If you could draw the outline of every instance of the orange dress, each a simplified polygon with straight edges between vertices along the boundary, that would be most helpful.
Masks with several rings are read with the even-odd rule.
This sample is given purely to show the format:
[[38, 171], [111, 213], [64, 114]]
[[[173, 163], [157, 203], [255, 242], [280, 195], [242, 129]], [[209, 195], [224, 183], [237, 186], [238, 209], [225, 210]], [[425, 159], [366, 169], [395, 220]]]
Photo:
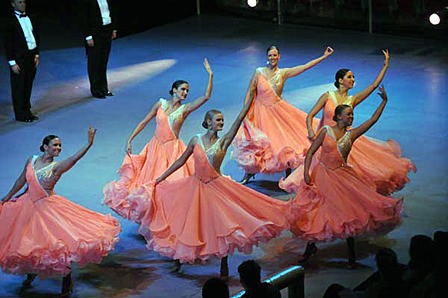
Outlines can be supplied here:
[[[200, 135], [198, 135], [198, 142], [194, 148], [195, 174], [178, 180], [163, 181], [154, 188], [154, 181], [140, 188], [140, 196], [134, 196], [133, 200], [147, 202], [148, 206], [144, 214], [136, 212], [135, 216], [140, 218], [140, 225], [139, 232], [146, 238], [147, 248], [174, 259], [190, 263], [199, 260], [204, 261], [214, 256], [221, 258], [233, 253], [235, 249], [247, 254], [251, 253], [253, 246], [261, 242], [265, 242], [277, 236], [288, 227], [288, 220], [291, 210], [290, 202], [281, 201], [262, 194], [236, 182], [229, 178], [218, 173], [211, 164], [216, 157], [225, 155], [225, 151], [219, 148], [220, 139], [205, 152]], [[142, 206], [139, 202], [135, 206]]]
[[[264, 67], [256, 69], [259, 73], [257, 84], [257, 96], [249, 112], [232, 144], [234, 149], [231, 156], [246, 173], [274, 173], [284, 171], [289, 168], [296, 168], [304, 161], [303, 153], [310, 145], [306, 124], [306, 113], [288, 103], [276, 94], [273, 87], [281, 80], [280, 71], [269, 80], [264, 73]], [[318, 121], [317, 118], [315, 124], [317, 125]]]
[[70, 273], [71, 263], [75, 262], [81, 267], [91, 263], [100, 263], [105, 256], [112, 250], [119, 239], [118, 235], [121, 229], [118, 221], [110, 215], [103, 215], [80, 206], [53, 192], [49, 193], [44, 189], [46, 184], [54, 185], [54, 179], [59, 179], [52, 175], [52, 169], [56, 165], [56, 161], [39, 170], [35, 171], [33, 166], [37, 156], [33, 156], [26, 169], [26, 179], [28, 187], [24, 194], [0, 206], [0, 266], [4, 272], [23, 275], [30, 273], [34, 273], [40, 276], [63, 275]]
[[[401, 157], [401, 149], [399, 144], [395, 141], [390, 139], [386, 142], [365, 136], [361, 136], [356, 141], [351, 151], [348, 162], [358, 174], [366, 183], [373, 184], [379, 193], [384, 195], [388, 195], [401, 189], [410, 181], [407, 175], [411, 170], [416, 172], [416, 168], [412, 161], [406, 158]], [[323, 126], [335, 124], [332, 118], [337, 104], [337, 100], [333, 91], [330, 91], [324, 107], [323, 115], [318, 126], [319, 131]], [[279, 187], [289, 192], [295, 192], [303, 179], [303, 166], [299, 166], [287, 179], [281, 178], [279, 182]], [[350, 96], [345, 104], [352, 105], [352, 97]], [[319, 158], [318, 151], [314, 158], [313, 166]]]
[[[184, 121], [183, 112], [186, 105], [182, 105], [168, 116], [165, 111], [167, 107], [167, 100], [160, 99], [161, 105], [157, 111], [156, 120], [156, 127], [155, 134], [142, 150], [139, 155], [132, 154], [126, 155], [122, 164], [118, 172], [120, 176], [120, 180], [109, 182], [103, 189], [103, 203], [109, 207], [124, 218], [130, 219], [130, 207], [128, 197], [140, 186], [148, 182], [157, 178], [167, 170], [172, 163], [180, 157], [186, 148], [185, 144], [175, 134], [171, 128], [175, 122], [179, 123]], [[186, 164], [170, 176], [168, 180], [173, 180], [192, 175], [194, 170], [193, 160], [188, 160]]]
[[297, 189], [297, 193], [293, 201], [293, 206], [291, 226], [291, 233], [307, 241], [313, 242], [324, 241], [331, 241], [339, 238], [343, 239], [356, 236], [383, 233], [395, 227], [401, 223], [402, 198], [393, 198], [380, 195], [372, 185], [365, 183], [346, 161], [352, 145], [349, 135], [349, 131], [337, 141], [332, 128], [325, 126], [327, 132], [322, 145], [320, 160], [312, 170], [311, 179], [314, 185], [307, 185], [303, 179]]

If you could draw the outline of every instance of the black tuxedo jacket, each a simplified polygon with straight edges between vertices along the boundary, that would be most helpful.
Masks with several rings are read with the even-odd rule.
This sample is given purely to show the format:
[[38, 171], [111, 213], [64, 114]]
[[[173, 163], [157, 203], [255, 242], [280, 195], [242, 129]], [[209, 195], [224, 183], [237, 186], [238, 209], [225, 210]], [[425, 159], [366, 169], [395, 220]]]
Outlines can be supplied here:
[[[84, 38], [91, 36], [96, 32], [100, 31], [103, 26], [102, 20], [101, 13], [97, 0], [81, 0], [82, 6], [80, 10], [81, 14], [80, 15], [81, 19], [80, 21], [82, 25]], [[107, 0], [111, 18], [111, 23], [110, 25], [113, 30], [117, 30], [117, 16], [113, 0]]]
[[[13, 12], [7, 20], [7, 25], [5, 29], [5, 51], [6, 57], [8, 61], [15, 60], [18, 64], [21, 60], [28, 51], [28, 48], [24, 33], [18, 20], [15, 14]], [[33, 29], [33, 34], [36, 41], [36, 46], [35, 53], [39, 54], [40, 36], [37, 23], [32, 16], [28, 15], [31, 21]]]

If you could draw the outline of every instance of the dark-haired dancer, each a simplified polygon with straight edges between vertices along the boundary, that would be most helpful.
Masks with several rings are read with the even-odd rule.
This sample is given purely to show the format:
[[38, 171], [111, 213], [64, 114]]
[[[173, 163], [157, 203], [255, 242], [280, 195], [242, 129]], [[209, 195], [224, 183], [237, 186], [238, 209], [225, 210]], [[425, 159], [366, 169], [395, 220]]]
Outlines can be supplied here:
[[[349, 251], [348, 264], [351, 269], [356, 263], [354, 240], [355, 236], [374, 234], [389, 231], [401, 222], [402, 198], [398, 199], [384, 196], [377, 193], [375, 189], [361, 178], [347, 162], [350, 151], [356, 140], [376, 123], [383, 111], [387, 101], [387, 95], [385, 90], [382, 86], [378, 94], [382, 97], [382, 102], [370, 118], [359, 126], [353, 129], [349, 129], [353, 122], [353, 108], [348, 105], [339, 105], [335, 108], [333, 119], [336, 124], [332, 126], [327, 125], [323, 127], [307, 152], [304, 165], [304, 177], [297, 189], [296, 196], [293, 200], [293, 213], [291, 225], [291, 230], [293, 234], [309, 242], [303, 255], [299, 261], [304, 261], [317, 251], [314, 242], [325, 241], [332, 241], [336, 239], [347, 239]], [[321, 149], [320, 161], [315, 166], [310, 174], [311, 160], [318, 149]]]
[[[253, 98], [247, 91], [249, 98], [228, 132], [219, 138], [218, 133], [223, 130], [224, 116], [219, 110], [211, 110], [206, 113], [202, 126], [207, 130], [204, 134], [199, 134], [191, 138], [185, 151], [179, 159], [158, 178], [142, 187], [146, 197], [140, 200], [148, 205], [147, 211], [142, 217], [139, 231], [148, 242], [147, 247], [175, 260], [179, 270], [181, 263], [192, 263], [197, 260], [204, 261], [212, 257], [221, 258], [221, 277], [228, 277], [227, 256], [237, 250], [250, 254], [253, 246], [278, 236], [288, 225], [287, 217], [290, 213], [290, 202], [281, 201], [267, 196], [240, 184], [221, 174], [220, 168], [227, 151], [251, 105]], [[174, 173], [183, 166], [192, 154], [194, 158], [195, 174], [178, 180], [166, 180]]]
[[[348, 162], [363, 179], [374, 186], [378, 192], [384, 195], [390, 194], [403, 188], [406, 183], [410, 181], [407, 175], [409, 171], [416, 171], [415, 165], [409, 159], [401, 157], [401, 149], [399, 144], [393, 140], [389, 140], [386, 142], [364, 136], [361, 136], [352, 149]], [[384, 64], [374, 82], [363, 90], [352, 96], [347, 93], [354, 87], [355, 77], [352, 71], [348, 69], [340, 69], [335, 76], [335, 85], [338, 90], [327, 92], [321, 96], [308, 115], [307, 119], [308, 135], [310, 139], [314, 139], [316, 132], [326, 125], [332, 125], [335, 123], [332, 119], [335, 107], [340, 104], [345, 104], [350, 105], [353, 109], [367, 98], [380, 84], [387, 70], [389, 63], [389, 54], [388, 50], [382, 50], [385, 58]], [[303, 177], [303, 167], [298, 167], [292, 174], [285, 179], [280, 179], [279, 186], [289, 192], [295, 192]], [[315, 131], [315, 115], [323, 109], [322, 117]], [[316, 163], [319, 157], [316, 154]]]
[[[54, 160], [60, 153], [62, 148], [60, 139], [54, 135], [50, 135], [44, 138], [40, 150], [44, 153], [40, 156], [34, 155], [28, 159], [21, 174], [10, 191], [2, 200], [0, 207], [0, 265], [3, 271], [15, 274], [27, 274], [27, 279], [23, 282], [23, 286], [30, 286], [36, 276], [43, 277], [58, 275], [64, 276], [62, 284], [62, 295], [67, 296], [72, 291], [71, 268], [72, 262], [76, 262], [81, 268], [89, 263], [99, 263], [114, 247], [121, 229], [118, 221], [110, 215], [103, 215], [80, 206], [59, 195], [54, 193], [54, 187], [64, 173], [73, 167], [77, 161], [83, 157], [92, 145], [96, 130], [89, 128], [88, 133], [88, 143], [72, 156], [60, 162]], [[15, 198], [12, 198], [26, 183], [27, 187], [26, 192]]]
[[[162, 98], [154, 104], [149, 112], [133, 131], [126, 144], [126, 150], [127, 154], [118, 172], [120, 176], [120, 180], [109, 182], [103, 189], [104, 196], [103, 203], [107, 205], [124, 218], [132, 220], [137, 220], [130, 212], [131, 207], [127, 198], [129, 195], [136, 196], [142, 195], [136, 189], [143, 184], [160, 176], [184, 151], [186, 146], [179, 138], [180, 131], [185, 120], [189, 114], [197, 109], [201, 106], [210, 98], [213, 85], [213, 73], [211, 68], [207, 59], [204, 60], [203, 64], [208, 74], [208, 84], [204, 95], [189, 103], [183, 103], [189, 92], [189, 83], [183, 80], [178, 80], [174, 82], [169, 92], [172, 97], [169, 101]], [[157, 125], [154, 135], [138, 155], [132, 153], [132, 141], [145, 127], [155, 116]], [[192, 161], [187, 161], [185, 165], [178, 171], [169, 179], [179, 179], [193, 174], [194, 168]]]
[[256, 69], [250, 82], [253, 84], [255, 100], [233, 143], [234, 150], [231, 156], [246, 173], [241, 183], [246, 184], [256, 173], [263, 173], [270, 174], [284, 171], [289, 172], [303, 162], [303, 151], [309, 147], [310, 142], [307, 136], [307, 130], [305, 124], [307, 114], [281, 98], [286, 80], [296, 76], [313, 67], [325, 59], [333, 53], [333, 49], [328, 46], [322, 56], [305, 64], [289, 68], [280, 68], [278, 64], [281, 57], [278, 46], [270, 46], [267, 50], [267, 65]]

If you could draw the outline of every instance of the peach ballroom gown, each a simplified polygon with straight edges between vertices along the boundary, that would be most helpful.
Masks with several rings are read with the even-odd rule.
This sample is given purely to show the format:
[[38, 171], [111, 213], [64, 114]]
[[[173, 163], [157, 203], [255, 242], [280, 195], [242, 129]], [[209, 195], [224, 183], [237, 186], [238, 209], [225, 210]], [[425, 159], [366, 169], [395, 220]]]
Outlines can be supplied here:
[[[384, 195], [388, 195], [396, 191], [400, 190], [410, 181], [406, 174], [410, 171], [416, 172], [416, 168], [412, 161], [406, 158], [401, 157], [401, 149], [399, 144], [394, 140], [383, 141], [365, 136], [361, 136], [356, 141], [349, 155], [348, 162], [363, 180], [367, 183], [373, 184], [379, 193]], [[325, 125], [330, 125], [334, 124], [333, 117], [335, 108], [338, 104], [335, 96], [334, 91], [328, 91], [329, 97], [325, 104], [322, 117], [318, 126], [318, 130]], [[285, 179], [281, 178], [279, 182], [279, 187], [289, 192], [295, 192], [303, 179], [303, 166], [300, 166]], [[345, 104], [352, 105], [352, 97], [350, 96]], [[314, 156], [313, 165], [319, 157], [318, 151]]]
[[89, 263], [99, 263], [112, 250], [119, 239], [118, 235], [121, 229], [118, 220], [109, 215], [103, 215], [80, 206], [53, 192], [51, 188], [59, 178], [53, 175], [52, 169], [57, 163], [56, 161], [36, 171], [33, 167], [35, 160], [39, 156], [35, 155], [26, 167], [26, 179], [28, 187], [24, 194], [0, 205], [0, 266], [4, 272], [23, 275], [30, 273], [35, 273], [42, 277], [54, 275], [65, 275], [70, 272], [71, 262], [76, 262], [81, 268]]
[[[257, 83], [257, 96], [249, 112], [232, 144], [233, 148], [232, 157], [246, 173], [274, 173], [284, 171], [289, 168], [293, 169], [299, 166], [303, 161], [304, 152], [310, 145], [306, 123], [307, 114], [279, 97], [275, 91], [275, 86], [281, 81], [281, 73], [277, 72], [269, 81], [264, 72], [264, 68], [261, 67], [256, 70], [260, 72]], [[316, 122], [316, 126], [318, 122], [316, 118]]]
[[[186, 148], [185, 145], [173, 131], [174, 123], [184, 123], [183, 111], [186, 105], [182, 105], [168, 116], [165, 111], [167, 107], [167, 100], [160, 98], [161, 105], [157, 111], [156, 118], [156, 125], [155, 134], [142, 150], [139, 155], [132, 154], [126, 155], [122, 164], [118, 172], [120, 176], [120, 180], [109, 182], [103, 189], [103, 203], [109, 207], [124, 218], [130, 219], [130, 207], [128, 198], [137, 188], [145, 183], [155, 179], [165, 172], [173, 162], [177, 160], [182, 154]], [[167, 179], [173, 180], [192, 175], [194, 171], [194, 166], [193, 162], [190, 158], [185, 165]]]
[[307, 241], [313, 242], [334, 240], [338, 238], [344, 239], [349, 237], [364, 236], [387, 232], [401, 223], [401, 214], [403, 199], [388, 197], [379, 194], [372, 185], [365, 183], [346, 161], [352, 145], [349, 135], [349, 131], [337, 141], [332, 128], [325, 125], [327, 132], [322, 145], [320, 160], [312, 170], [311, 179], [314, 185], [307, 185], [303, 179], [297, 189], [297, 193], [293, 201], [293, 206], [291, 226], [291, 233]]
[[158, 252], [162, 255], [178, 260], [184, 263], [192, 263], [196, 260], [205, 261], [211, 257], [221, 258], [233, 253], [235, 249], [246, 254], [251, 253], [253, 246], [271, 239], [277, 236], [284, 230], [288, 228], [288, 218], [291, 213], [291, 202], [274, 199], [238, 183], [216, 171], [211, 164], [220, 164], [225, 155], [225, 150], [220, 150], [220, 139], [205, 152], [201, 137], [198, 134], [198, 141], [194, 148], [195, 174], [178, 180], [162, 181], [154, 189], [154, 181], [140, 188], [141, 192], [140, 197], [134, 196], [133, 198], [149, 204], [145, 214], [136, 212], [135, 216], [141, 217], [139, 232], [144, 236], [147, 242], [147, 248]]

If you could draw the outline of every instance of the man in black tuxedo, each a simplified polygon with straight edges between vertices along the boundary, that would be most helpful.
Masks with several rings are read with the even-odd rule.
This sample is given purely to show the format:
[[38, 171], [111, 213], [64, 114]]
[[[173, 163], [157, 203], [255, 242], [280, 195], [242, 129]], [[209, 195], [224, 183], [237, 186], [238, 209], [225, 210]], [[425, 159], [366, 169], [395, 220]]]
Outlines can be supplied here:
[[14, 11], [7, 23], [5, 34], [5, 49], [6, 57], [10, 66], [10, 75], [12, 99], [15, 117], [16, 121], [27, 122], [33, 122], [39, 118], [32, 114], [30, 101], [33, 84], [39, 62], [39, 43], [40, 41], [38, 32], [37, 23], [30, 17], [26, 13], [26, 0], [11, 0], [11, 4], [14, 9]]
[[107, 66], [111, 49], [112, 41], [117, 35], [117, 19], [113, 4], [113, 0], [82, 0], [82, 17], [81, 24], [83, 24], [87, 59], [88, 73], [90, 85], [90, 90], [93, 97], [103, 99], [107, 96], [113, 96], [108, 87], [107, 76]]

